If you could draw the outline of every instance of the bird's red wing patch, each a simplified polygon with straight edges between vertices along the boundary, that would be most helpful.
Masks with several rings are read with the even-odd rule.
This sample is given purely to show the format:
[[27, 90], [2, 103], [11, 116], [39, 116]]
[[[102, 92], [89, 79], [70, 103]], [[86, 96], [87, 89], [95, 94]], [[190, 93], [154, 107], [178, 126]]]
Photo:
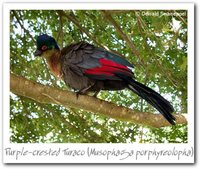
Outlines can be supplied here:
[[102, 58], [101, 60], [100, 58], [100, 62], [102, 66], [100, 67], [98, 67], [90, 69], [86, 69], [85, 72], [86, 74], [95, 75], [100, 75], [115, 76], [115, 73], [119, 73], [119, 72], [129, 76], [132, 76], [133, 74], [131, 70], [126, 66], [122, 65], [107, 59]]

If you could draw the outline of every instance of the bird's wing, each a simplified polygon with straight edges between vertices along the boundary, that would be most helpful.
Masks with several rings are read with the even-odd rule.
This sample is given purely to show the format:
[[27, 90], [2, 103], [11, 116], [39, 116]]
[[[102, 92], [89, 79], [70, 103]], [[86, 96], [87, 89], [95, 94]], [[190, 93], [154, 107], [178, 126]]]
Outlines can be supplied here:
[[131, 64], [125, 59], [121, 57], [116, 54], [109, 52], [101, 48], [96, 47], [90, 44], [84, 42], [80, 42], [80, 43], [72, 45], [71, 45], [62, 51], [64, 56], [63, 59], [63, 64], [68, 64], [69, 67], [71, 67], [71, 70], [82, 76], [84, 75], [90, 78], [98, 80], [118, 80], [122, 79], [118, 77], [115, 75], [118, 73], [125, 75], [123, 76], [129, 76], [133, 77], [133, 73], [130, 69], [134, 66]]

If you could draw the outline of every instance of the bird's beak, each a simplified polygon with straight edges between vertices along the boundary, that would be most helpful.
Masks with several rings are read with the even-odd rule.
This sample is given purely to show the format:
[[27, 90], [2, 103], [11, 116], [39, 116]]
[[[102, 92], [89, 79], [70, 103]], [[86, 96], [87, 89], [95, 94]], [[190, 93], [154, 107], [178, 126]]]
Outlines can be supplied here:
[[34, 54], [34, 56], [41, 56], [42, 55], [42, 51], [41, 51], [37, 49]]

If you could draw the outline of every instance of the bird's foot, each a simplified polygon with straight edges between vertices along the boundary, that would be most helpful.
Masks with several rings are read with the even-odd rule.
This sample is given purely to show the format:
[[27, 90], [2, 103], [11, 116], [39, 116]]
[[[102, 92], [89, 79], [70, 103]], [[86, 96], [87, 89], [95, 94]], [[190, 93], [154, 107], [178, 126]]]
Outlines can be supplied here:
[[97, 98], [97, 94], [98, 95], [100, 91], [96, 91], [93, 96], [93, 97]]
[[77, 91], [76, 94], [76, 99], [80, 98], [79, 97], [79, 95], [81, 95], [85, 94], [80, 91]]
[[94, 84], [93, 84], [89, 86], [80, 90], [76, 92], [76, 96], [78, 100], [79, 95], [84, 95], [88, 93], [90, 88], [93, 87]]

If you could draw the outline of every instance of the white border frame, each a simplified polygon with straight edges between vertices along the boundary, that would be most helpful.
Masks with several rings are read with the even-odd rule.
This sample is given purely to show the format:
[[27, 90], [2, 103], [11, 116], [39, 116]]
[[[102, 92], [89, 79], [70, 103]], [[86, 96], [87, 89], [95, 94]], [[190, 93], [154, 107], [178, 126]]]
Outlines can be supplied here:
[[[114, 3], [109, 2], [105, 3], [94, 3], [89, 3], [4, 3], [3, 6], [3, 72], [3, 144], [3, 159], [4, 163], [193, 163], [194, 161], [194, 92], [194, 3], [130, 3], [128, 2], [124, 3], [120, 2]], [[139, 144], [135, 143], [131, 144], [41, 144], [18, 144], [10, 143], [9, 138], [9, 114], [10, 102], [9, 97], [10, 87], [10, 79], [7, 78], [10, 76], [9, 53], [9, 43], [10, 17], [9, 19], [10, 10], [16, 10], [19, 9], [28, 9], [32, 10], [39, 9], [87, 9], [87, 10], [92, 9], [100, 10], [101, 9], [116, 9], [130, 10], [128, 9], [137, 10], [178, 10], [176, 9], [188, 10], [188, 80], [188, 104], [188, 127], [188, 144]], [[174, 148], [178, 151], [184, 151], [184, 149], [191, 151], [191, 156], [181, 156], [180, 160], [177, 160], [177, 156], [166, 156], [168, 155], [161, 156], [156, 160], [156, 156], [152, 156], [152, 159], [148, 160], [146, 155], [136, 160], [134, 155], [126, 160], [119, 160], [119, 155], [118, 157], [110, 156], [109, 160], [107, 160], [106, 156], [91, 157], [85, 156], [78, 156], [74, 157], [70, 156], [34, 156], [33, 154], [29, 154], [25, 156], [17, 156], [19, 157], [16, 161], [16, 156], [7, 156], [6, 153], [5, 148], [7, 148], [10, 147], [14, 150], [22, 150], [22, 149], [31, 151], [38, 150], [42, 150], [51, 148], [57, 150], [61, 148], [62, 150], [67, 148], [74, 149], [87, 150], [88, 147], [94, 147], [100, 150], [122, 150], [126, 149], [127, 151], [131, 150], [149, 150], [153, 151], [155, 148], [157, 151], [162, 150], [174, 150]]]

